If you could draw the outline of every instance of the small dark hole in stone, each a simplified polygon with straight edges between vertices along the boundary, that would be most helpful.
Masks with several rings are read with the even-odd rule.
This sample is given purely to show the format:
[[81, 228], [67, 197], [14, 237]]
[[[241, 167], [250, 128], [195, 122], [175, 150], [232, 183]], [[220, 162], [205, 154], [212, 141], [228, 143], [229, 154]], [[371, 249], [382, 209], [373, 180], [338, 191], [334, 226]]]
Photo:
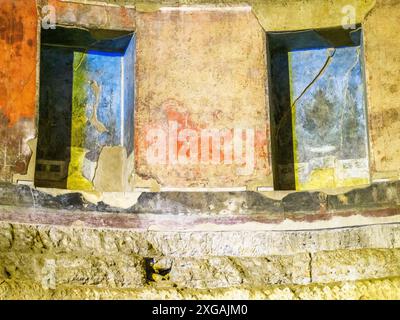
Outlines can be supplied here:
[[152, 276], [155, 272], [154, 268], [153, 267], [154, 263], [154, 259], [152, 258], [145, 258], [145, 266], [146, 278], [147, 282], [154, 282], [154, 280]]

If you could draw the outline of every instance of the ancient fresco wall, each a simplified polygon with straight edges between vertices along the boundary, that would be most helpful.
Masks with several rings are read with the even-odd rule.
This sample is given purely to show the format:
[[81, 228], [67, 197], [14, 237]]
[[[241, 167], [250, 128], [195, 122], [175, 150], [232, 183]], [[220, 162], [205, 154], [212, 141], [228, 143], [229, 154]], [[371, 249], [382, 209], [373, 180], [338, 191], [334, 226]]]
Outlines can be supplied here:
[[[68, 108], [70, 113], [65, 117], [53, 110], [54, 117], [71, 119], [70, 128], [63, 133], [62, 141], [59, 145], [67, 155], [63, 160], [66, 168], [66, 177], [61, 183], [47, 180], [39, 181], [37, 176], [56, 178], [54, 173], [36, 174], [35, 185], [84, 190], [103, 190], [98, 181], [109, 180], [108, 191], [124, 191], [115, 181], [125, 174], [123, 160], [118, 156], [100, 156], [105, 149], [118, 146], [119, 153], [131, 153], [133, 149], [134, 70], [135, 42], [132, 31], [134, 25], [133, 10], [113, 6], [89, 5], [74, 3], [56, 1], [38, 1], [39, 12], [48, 5], [54, 12], [56, 28], [42, 31], [42, 46], [51, 45], [55, 65], [62, 64], [62, 59], [55, 52], [57, 48], [64, 48], [72, 58], [73, 64], [71, 73], [72, 87], [49, 81], [50, 91], [59, 96], [61, 102], [66, 95], [71, 97]], [[103, 158], [115, 163], [120, 170], [109, 170], [116, 179], [112, 179], [111, 173], [107, 176], [103, 172], [95, 179], [97, 169], [103, 167], [97, 163]], [[49, 132], [39, 125], [39, 136], [55, 141], [56, 132]], [[53, 165], [60, 162], [53, 159], [38, 159], [41, 162]], [[52, 64], [42, 60], [41, 71], [46, 75], [46, 64]], [[62, 78], [64, 73], [56, 67], [56, 77]], [[47, 119], [41, 115], [40, 124], [47, 123]], [[38, 150], [49, 148], [40, 143], [40, 138]], [[47, 109], [41, 102], [40, 109]], [[67, 78], [60, 81], [68, 82]], [[43, 168], [39, 165], [36, 170]], [[47, 171], [52, 167], [47, 166]]]
[[383, 179], [399, 180], [400, 155], [400, 86], [399, 82], [400, 76], [399, 42], [400, 24], [400, 2], [395, 0], [387, 1], [377, 1], [377, 4], [363, 24], [365, 32], [365, 57], [366, 63], [368, 106], [372, 177], [375, 182]]
[[117, 55], [100, 52], [94, 52], [84, 53], [76, 52], [74, 59], [74, 83], [72, 115], [72, 164], [74, 165], [83, 153], [83, 161], [82, 166], [77, 168], [71, 167], [69, 171], [69, 183], [68, 188], [73, 189], [80, 188], [80, 185], [74, 185], [77, 179], [74, 175], [83, 175], [89, 182], [93, 180], [95, 172], [96, 164], [102, 149], [106, 145], [111, 146], [120, 145], [121, 137], [121, 101], [123, 98], [121, 95], [121, 60], [121, 56]]
[[[289, 6], [272, 1], [250, 1], [251, 9], [239, 10], [234, 6], [227, 10], [211, 10], [177, 11], [161, 8], [161, 2], [154, 5], [146, 5], [127, 0], [93, 5], [48, 0], [38, 1], [39, 9], [46, 4], [55, 5], [58, 24], [71, 26], [136, 31], [138, 38], [136, 88], [128, 94], [136, 95], [135, 143], [130, 143], [132, 137], [123, 133], [128, 156], [135, 148], [135, 177], [131, 184], [138, 187], [152, 183], [166, 187], [203, 187], [272, 186], [271, 153], [269, 149], [268, 91], [266, 95], [265, 31], [289, 31], [312, 28], [316, 29], [340, 25], [343, 21], [343, 7], [350, 4], [355, 10], [355, 23], [362, 23], [365, 39], [365, 63], [371, 161], [372, 180], [398, 179], [397, 116], [398, 92], [397, 88], [399, 66], [396, 38], [400, 11], [398, 1], [336, 1], [332, 3], [311, 0], [293, 1]], [[27, 142], [35, 137], [35, 98], [38, 92], [35, 87], [37, 60], [37, 20], [34, 1], [2, 1], [0, 40], [5, 53], [1, 62], [0, 107], [2, 114], [2, 160], [0, 181], [11, 181], [15, 173], [24, 174], [27, 169], [31, 152]], [[224, 147], [225, 141], [240, 141], [243, 145], [252, 140], [254, 135], [254, 170], [249, 170], [244, 163], [235, 163], [235, 151]], [[160, 130], [167, 135], [161, 138], [166, 149], [165, 164], [151, 164], [147, 158], [149, 150], [156, 155], [160, 144], [146, 134], [153, 129]], [[203, 153], [213, 153], [213, 141], [211, 137], [206, 144], [202, 143], [201, 134], [207, 128], [220, 133], [221, 150], [217, 151], [218, 157], [203, 159]], [[125, 86], [133, 82], [131, 71], [135, 66], [125, 66]], [[134, 114], [127, 114], [122, 128], [127, 127]], [[171, 144], [167, 137], [176, 133], [177, 142]], [[187, 4], [205, 4], [201, 1], [191, 1]], [[198, 150], [198, 154], [191, 157], [191, 149]], [[207, 161], [217, 161], [217, 165], [207, 165]], [[178, 162], [170, 165], [170, 150], [172, 162]], [[84, 167], [80, 161], [79, 171]], [[253, 129], [250, 133], [244, 129]]]
[[[138, 14], [136, 24], [137, 48], [137, 82], [135, 148], [136, 174], [142, 178], [156, 180], [162, 187], [240, 187], [256, 183], [265, 186], [272, 186], [269, 146], [269, 131], [266, 98], [265, 34], [253, 13], [248, 10], [237, 12], [231, 10], [173, 11]], [[202, 134], [206, 135], [211, 132], [218, 136], [212, 140], [201, 138]], [[234, 153], [234, 141], [236, 141], [238, 152]], [[155, 161], [148, 161], [152, 155]], [[244, 158], [249, 161], [239, 161]]]
[[98, 162], [104, 147], [119, 146], [128, 150], [133, 150], [134, 62], [134, 38], [130, 35], [110, 39], [92, 40], [89, 34], [70, 29], [59, 29], [55, 31], [43, 32], [42, 38], [39, 133], [36, 173], [36, 185], [39, 186], [86, 190], [92, 190]]
[[[358, 46], [332, 49], [321, 49], [289, 52], [291, 80], [291, 101], [294, 105], [293, 116], [294, 154], [295, 168], [296, 190], [311, 190], [321, 188], [335, 188], [349, 186], [365, 185], [369, 183], [369, 167], [367, 143], [365, 93], [364, 78], [361, 60], [362, 49]], [[332, 62], [325, 68], [323, 73], [305, 93], [304, 91], [314, 80], [330, 56]]]
[[[61, 67], [42, 60], [42, 65], [67, 76], [71, 67], [77, 69], [73, 78], [41, 77], [43, 88], [54, 84], [55, 90], [40, 96], [46, 107], [38, 119], [57, 130], [41, 138], [54, 138], [38, 157], [72, 158], [72, 170], [80, 177], [68, 188], [126, 191], [122, 178], [135, 153], [137, 174], [131, 182], [139, 187], [152, 183], [168, 187], [272, 186], [269, 140], [268, 100], [272, 97], [266, 85], [267, 73], [265, 32], [338, 27], [342, 22], [344, 5], [354, 5], [357, 23], [362, 23], [365, 37], [369, 131], [373, 179], [398, 179], [400, 128], [398, 124], [399, 72], [398, 42], [400, 11], [398, 0], [337, 0], [250, 1], [252, 12], [241, 9], [177, 11], [161, 9], [157, 1], [128, 10], [116, 4], [137, 4], [134, 0], [98, 0], [92, 5], [48, 0], [57, 7], [57, 22], [69, 26], [136, 31], [138, 60], [121, 65], [113, 62], [114, 56], [100, 65], [108, 67], [104, 74], [89, 52], [78, 52]], [[399, 298], [399, 182], [378, 184], [344, 193], [335, 191], [290, 193], [277, 199], [282, 193], [272, 193], [274, 200], [255, 192], [201, 192], [195, 193], [175, 192], [118, 194], [41, 190], [24, 186], [1, 186], [0, 203], [8, 208], [0, 213], [1, 283], [0, 296], [6, 298], [144, 298], [151, 296], [174, 298], [328, 298]], [[0, 181], [11, 181], [15, 173], [25, 173], [30, 152], [25, 142], [37, 134], [34, 126], [35, 108], [36, 26], [34, 1], [0, 0], [0, 48], [5, 49], [0, 61], [0, 109], [2, 113], [0, 152]], [[329, 83], [322, 85], [324, 95], [312, 90], [304, 98], [309, 102], [294, 115], [300, 119], [312, 118], [296, 134], [305, 162], [310, 161], [308, 151], [325, 143], [336, 148], [339, 160], [363, 159], [365, 142], [358, 133], [366, 129], [347, 114], [343, 116], [355, 133], [346, 133], [346, 149], [336, 142], [340, 121], [325, 127], [313, 141], [307, 129], [320, 126], [315, 117], [331, 123], [341, 111], [331, 104], [332, 99], [344, 101], [344, 86], [348, 78], [353, 102], [345, 104], [363, 119], [359, 71], [351, 71], [353, 77], [342, 77], [352, 66], [354, 55], [343, 55], [338, 61], [337, 73], [327, 70], [325, 74], [337, 78], [338, 94], [331, 95]], [[201, 133], [205, 128], [225, 133], [222, 141], [231, 138], [243, 143], [254, 141], [254, 171], [247, 175], [237, 169], [249, 169], [242, 163], [191, 164], [178, 162], [190, 158], [193, 145], [199, 147], [196, 160], [209, 151], [207, 160], [212, 161], [213, 144], [200, 149]], [[293, 54], [291, 59], [292, 79], [302, 76], [292, 84], [294, 98], [312, 77], [299, 70], [306, 64], [314, 75], [327, 53], [323, 50], [306, 56]], [[64, 154], [59, 149], [69, 149], [62, 131], [69, 125], [45, 111], [66, 110], [73, 93], [60, 99], [59, 81], [63, 88], [75, 85], [75, 104], [71, 106], [71, 142], [80, 152]], [[95, 120], [92, 112], [97, 101], [92, 78], [105, 87]], [[90, 183], [92, 174], [84, 159], [93, 154], [98, 155], [95, 179]], [[136, 99], [135, 121], [132, 111], [110, 102], [110, 97], [119, 97], [125, 107], [132, 106], [132, 96]], [[234, 150], [216, 148], [219, 160], [234, 159]], [[133, 121], [135, 125], [134, 145], [126, 130]], [[167, 1], [163, 3], [211, 3], [227, 1]], [[153, 157], [166, 163], [148, 164], [147, 150]], [[115, 139], [100, 131], [113, 129], [117, 121]], [[121, 75], [121, 83], [109, 73], [110, 69]], [[114, 87], [126, 92], [122, 93], [110, 92]], [[178, 164], [168, 165], [169, 159], [176, 159]], [[288, 82], [278, 87], [290, 90]], [[136, 77], [135, 90], [128, 91], [134, 81]], [[159, 152], [169, 150], [165, 159]], [[134, 51], [132, 41], [127, 52]], [[166, 139], [172, 131], [173, 140]]]
[[15, 0], [17, 1], [0, 0], [0, 47], [2, 52], [0, 62], [0, 171], [0, 181], [12, 182], [15, 174], [25, 174], [32, 154], [28, 141], [34, 138], [36, 134], [35, 127], [36, 101], [37, 32], [37, 24], [36, 5], [34, 1]]
[[270, 99], [272, 143], [275, 188], [282, 190], [311, 190], [323, 188], [330, 189], [343, 187], [365, 185], [369, 183], [369, 168], [364, 66], [363, 62], [362, 29], [358, 28], [349, 32], [340, 27], [290, 32], [268, 33], [270, 88]]

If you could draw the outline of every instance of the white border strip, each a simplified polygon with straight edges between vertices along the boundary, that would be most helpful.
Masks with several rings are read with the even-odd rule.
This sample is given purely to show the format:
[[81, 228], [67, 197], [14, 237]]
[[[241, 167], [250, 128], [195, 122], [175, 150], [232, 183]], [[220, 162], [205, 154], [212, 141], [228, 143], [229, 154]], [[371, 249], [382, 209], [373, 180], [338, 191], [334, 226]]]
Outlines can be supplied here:
[[161, 7], [160, 10], [162, 12], [200, 12], [208, 11], [229, 12], [250, 12], [252, 9], [252, 7], [248, 5], [236, 6], [217, 6], [203, 5], [191, 6], [187, 6], [183, 5], [185, 6], [169, 7]]
[[185, 188], [165, 187], [160, 188], [161, 192], [240, 192], [247, 191], [247, 187], [234, 187], [228, 188], [230, 187], [218, 188], [189, 188]]
[[388, 179], [372, 179], [372, 182], [375, 183], [382, 183], [394, 181], [396, 180]]
[[[219, 5], [210, 5], [204, 4], [206, 5], [185, 5], [173, 7], [160, 7], [159, 11], [168, 12], [172, 12], [176, 11], [183, 12], [189, 12], [210, 11], [233, 12], [250, 12], [252, 9], [252, 7], [248, 5], [231, 5], [233, 6], [223, 4]], [[90, 5], [106, 7], [110, 7], [121, 8], [121, 7], [129, 9], [136, 9], [136, 5], [128, 5], [108, 3], [100, 1], [92, 0], [85, 0], [87, 1], [79, 0], [60, 0], [61, 2], [66, 3], [70, 3], [84, 5]]]
[[274, 188], [272, 187], [258, 187], [257, 190], [259, 192], [273, 192], [274, 190]]
[[151, 192], [151, 188], [134, 188], [132, 192], [135, 193], [140, 193], [138, 192], [142, 193]]
[[80, 0], [60, 0], [60, 2], [66, 3], [70, 3], [82, 5], [89, 5], [105, 7], [109, 7], [120, 8], [135, 9], [135, 6], [133, 5], [120, 5], [111, 3], [101, 2], [103, 1], [88, 0], [84, 1]]

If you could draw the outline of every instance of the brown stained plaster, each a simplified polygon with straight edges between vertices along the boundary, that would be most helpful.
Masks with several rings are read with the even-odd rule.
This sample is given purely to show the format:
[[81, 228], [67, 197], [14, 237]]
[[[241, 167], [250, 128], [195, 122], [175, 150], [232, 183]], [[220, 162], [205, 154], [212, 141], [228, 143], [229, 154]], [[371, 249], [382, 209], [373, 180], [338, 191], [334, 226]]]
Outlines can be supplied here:
[[[99, 23], [94, 23], [86, 18], [79, 17], [77, 21], [73, 21], [67, 18], [67, 20], [62, 14], [61, 16], [57, 15], [57, 26], [68, 28], [75, 28], [90, 31], [90, 29], [119, 30], [133, 31], [135, 28], [134, 22], [135, 22], [134, 14], [136, 13], [134, 6], [105, 3], [101, 1], [75, 1], [53, 0], [38, 0], [37, 4], [38, 8], [42, 8], [42, 7], [50, 4], [55, 6], [57, 11], [57, 5], [63, 6], [70, 5], [73, 12], [85, 12], [91, 8], [98, 7], [99, 11], [97, 12], [96, 17], [105, 16], [105, 22]], [[132, 25], [124, 23], [123, 20], [115, 21], [113, 18], [119, 17], [114, 12], [119, 9], [124, 9], [129, 11], [133, 16], [131, 19]]]
[[[37, 128], [39, 127], [39, 115], [40, 93], [40, 74], [41, 52], [41, 32], [42, 28], [41, 23], [42, 20], [40, 8], [40, 4], [41, 0], [36, 0], [37, 8], [37, 37], [36, 41], [37, 49], [37, 54], [36, 75], [36, 96], [35, 100], [36, 110], [36, 117], [35, 121], [36, 133], [36, 140], [37, 140], [38, 132]], [[36, 160], [36, 147], [34, 151], [35, 155], [35, 162]], [[37, 145], [37, 141], [36, 142]]]
[[[96, 191], [102, 193], [108, 193], [112, 192], [114, 194], [118, 193], [133, 192], [137, 189], [147, 189], [152, 192], [159, 192], [161, 188], [159, 183], [154, 179], [150, 177], [143, 177], [135, 173], [134, 166], [134, 151], [127, 157], [126, 148], [118, 146], [116, 147], [103, 147], [98, 161], [93, 181], [94, 186]], [[110, 165], [120, 162], [120, 168], [117, 170], [109, 170]]]
[[4, 207], [0, 213], [0, 222], [16, 224], [48, 225], [57, 226], [86, 228], [149, 231], [166, 231], [170, 232], [185, 231], [199, 232], [204, 231], [210, 232], [233, 231], [302, 231], [353, 228], [390, 224], [400, 224], [400, 209], [387, 209], [368, 211], [362, 213], [348, 212], [342, 212], [326, 215], [321, 214], [309, 215], [294, 215], [287, 214], [281, 217], [276, 217], [264, 215], [206, 217], [202, 216], [196, 216], [180, 215], [178, 220], [176, 215], [137, 214], [133, 215], [123, 214], [99, 213], [61, 211], [63, 214], [54, 214], [54, 210], [44, 209]]
[[[41, 25], [43, 17], [42, 16], [42, 8], [47, 5], [48, 5], [48, 0], [37, 0], [37, 5], [38, 25], [38, 30], [39, 28], [38, 35], [38, 48], [40, 48], [41, 40], [40, 41], [41, 29]], [[59, 22], [57, 18], [56, 22], [56, 26], [64, 28], [69, 28], [78, 29], [86, 31], [90, 31], [90, 29], [85, 26], [68, 22]], [[40, 61], [40, 53], [39, 56], [38, 61]]]
[[384, 182], [395, 181], [400, 180], [400, 172], [398, 171], [385, 171], [381, 172], [372, 172], [372, 182]]
[[152, 3], [138, 2], [135, 7], [136, 11], [139, 12], [144, 13], [148, 13], [155, 12], [159, 10], [161, 6], [160, 5], [156, 3]]
[[[272, 7], [275, 3], [278, 7], [280, 5], [275, 2], [267, 1], [249, 1], [253, 6], [253, 12], [261, 24], [265, 30], [270, 30], [270, 28], [266, 26], [265, 22], [260, 22], [260, 14], [264, 13], [268, 14], [268, 7]], [[159, 191], [159, 183], [151, 177], [144, 176], [132, 175], [133, 185], [136, 187], [150, 187], [152, 191]], [[356, 3], [363, 3], [362, 7], [366, 9], [357, 17], [357, 21], [362, 21], [369, 14], [376, 4], [376, 1], [356, 1], [346, 1], [346, 4]], [[162, 1], [150, 2], [140, 2], [136, 3], [136, 11], [145, 12], [157, 11], [161, 5], [156, 3], [162, 3]], [[75, 1], [70, 0], [61, 2], [72, 3], [90, 5], [97, 5], [113, 7], [118, 7], [119, 5], [106, 3], [99, 1]], [[248, 187], [249, 190], [254, 190], [258, 186], [262, 186], [262, 183], [255, 184], [251, 183]], [[291, 1], [294, 3], [312, 3], [316, 1]], [[279, 26], [280, 30], [290, 29], [292, 27], [286, 26]], [[45, 3], [48, 1], [42, 0], [38, 0], [38, 5]], [[196, 1], [187, 1], [188, 5], [199, 2]], [[212, 6], [216, 1], [209, 1], [209, 5]], [[321, 21], [321, 25], [314, 27], [325, 27]], [[287, 6], [283, 6], [282, 9], [288, 9]], [[269, 181], [271, 177], [267, 177], [266, 180]], [[122, 6], [127, 7], [126, 5], [120, 5]], [[236, 3], [234, 0], [232, 4]]]
[[266, 186], [273, 186], [273, 179], [272, 174], [270, 174], [263, 179], [261, 180], [257, 180], [249, 182], [246, 186], [247, 191], [258, 191], [258, 188]]
[[[337, 0], [333, 3], [321, 4], [321, 0], [303, 0], [281, 1], [272, 0], [222, 1], [215, 0], [201, 1], [197, 0], [177, 1], [162, 1], [130, 1], [137, 12], [147, 13], [157, 11], [162, 8], [193, 7], [203, 8], [207, 9], [212, 8], [226, 8], [234, 6], [241, 6], [246, 5], [250, 6], [258, 21], [265, 31], [286, 31], [313, 28], [321, 28], [332, 27], [341, 25], [343, 14], [340, 9], [350, 4], [356, 8], [356, 23], [361, 23], [375, 5], [377, 0]], [[328, 17], [325, 15], [320, 15], [316, 8], [321, 8], [324, 7], [337, 9]], [[304, 7], [310, 12], [313, 19], [304, 18], [298, 13], [304, 11]], [[111, 6], [111, 4], [98, 1], [85, 1], [86, 4], [101, 4]], [[69, 2], [80, 2], [75, 0], [65, 0]], [[271, 19], [271, 15], [277, 17], [277, 19]], [[286, 20], [281, 17], [291, 17]]]
[[[65, 4], [71, 4], [84, 5], [93, 6], [110, 7], [119, 8], [124, 7], [130, 9], [134, 9], [135, 7], [134, 5], [124, 4], [109, 3], [105, 1], [87, 0], [58, 0], [58, 2]], [[50, 0], [36, 0], [38, 5], [42, 7], [48, 4]]]
[[37, 6], [37, 21], [36, 54], [36, 67], [31, 74], [36, 73], [35, 86], [36, 92], [35, 97], [35, 101], [36, 109], [34, 122], [35, 126], [35, 131], [34, 135], [31, 139], [26, 142], [31, 151], [31, 155], [29, 159], [28, 165], [26, 167], [26, 174], [13, 174], [13, 183], [16, 184], [20, 183], [24, 184], [33, 185], [34, 181], [36, 162], [37, 138], [37, 132], [39, 117], [39, 99], [40, 77], [40, 52], [41, 38], [41, 20], [40, 13], [38, 5], [41, 0], [36, 0]]
[[[329, 1], [311, 0], [298, 0], [286, 1], [264, 0], [254, 0], [249, 2], [251, 3], [255, 14], [261, 25], [266, 32], [277, 31], [288, 31], [334, 27], [341, 26], [344, 15], [341, 10], [344, 7], [350, 5], [356, 9], [356, 24], [361, 23], [365, 17], [376, 5], [376, 0], [337, 0], [333, 2]], [[326, 14], [327, 10], [330, 13]]]
[[76, 4], [89, 5], [99, 6], [108, 7], [115, 7], [119, 8], [120, 7], [124, 7], [130, 9], [135, 9], [135, 5], [123, 4], [110, 3], [102, 1], [90, 0], [60, 0], [60, 2]]
[[[365, 97], [366, 101], [366, 105], [367, 129], [368, 140], [367, 147], [368, 145], [370, 179], [371, 183], [383, 181], [390, 181], [390, 180], [394, 181], [396, 179], [387, 179], [388, 176], [385, 174], [376, 176], [376, 167], [374, 154], [373, 150], [373, 146], [371, 133], [371, 129], [372, 123], [371, 125], [370, 102], [370, 91], [368, 87], [368, 76], [369, 70], [367, 66], [367, 56], [368, 54], [366, 50], [368, 39], [364, 34], [363, 39], [363, 51], [362, 63], [364, 66], [364, 81], [366, 88]], [[365, 16], [361, 26], [365, 27], [370, 17], [377, 8], [378, 6], [375, 2], [375, 5]], [[393, 176], [397, 176], [397, 180], [399, 176], [399, 173], [397, 173]]]
[[[207, 9], [214, 8], [227, 8], [235, 6], [250, 6], [253, 13], [256, 17], [260, 24], [266, 32], [277, 31], [290, 31], [304, 29], [313, 29], [331, 27], [335, 27], [340, 25], [344, 15], [340, 9], [349, 5], [356, 7], [356, 23], [361, 23], [369, 14], [376, 4], [377, 0], [337, 0], [333, 3], [329, 2], [324, 6], [320, 0], [297, 0], [287, 1], [265, 0], [229, 1], [211, 0], [205, 1], [197, 0], [175, 1], [164, 1], [160, 0], [150, 1], [133, 0], [129, 1], [122, 1], [119, 3], [110, 3], [106, 1], [84, 0], [59, 0], [61, 3], [94, 6], [99, 6], [109, 8], [125, 8], [134, 10], [139, 13], [149, 13], [158, 11], [163, 8], [171, 8], [194, 7]], [[323, 7], [337, 9], [327, 17], [326, 15], [320, 15], [320, 12], [315, 9]], [[308, 11], [313, 19], [303, 18], [299, 12], [303, 12], [304, 10]], [[43, 5], [49, 0], [36, 0]]]
[[[103, 202], [112, 207], [124, 209], [130, 208], [136, 204], [140, 196], [144, 193], [157, 193], [161, 191], [161, 185], [154, 179], [150, 177], [143, 177], [129, 170], [129, 166], [132, 162], [132, 154], [129, 158], [124, 158], [122, 166], [126, 171], [122, 174], [116, 177], [114, 173], [108, 182], [109, 187], [105, 188], [101, 185], [93, 191], [79, 191], [85, 200], [91, 203], [96, 203]], [[320, 211], [312, 214], [304, 215], [305, 222], [316, 218], [314, 217], [320, 216], [322, 220], [330, 219], [332, 212], [326, 212], [326, 199], [321, 199], [320, 207]], [[295, 191], [270, 191], [266, 192], [257, 192], [272, 200], [282, 201], [287, 195], [299, 193]], [[340, 198], [343, 203], [348, 199], [344, 194], [361, 188], [359, 187], [352, 187], [342, 188], [335, 190], [322, 190], [327, 195], [338, 196], [342, 195]], [[44, 188], [36, 188], [37, 190], [53, 196], [72, 194], [76, 193], [75, 190]], [[335, 215], [347, 217], [356, 214], [357, 210], [335, 213]], [[116, 190], [116, 186], [120, 181], [115, 182], [115, 179], [119, 180], [122, 175], [123, 183], [123, 191]], [[290, 216], [295, 220], [302, 219], [303, 215], [298, 213], [292, 214], [285, 213]], [[19, 181], [31, 181], [24, 176], [15, 176], [15, 183]], [[98, 181], [104, 181], [108, 177], [97, 177]], [[102, 162], [101, 166], [105, 166], [108, 159], [104, 160], [98, 160]], [[96, 170], [95, 176], [102, 175], [101, 170]], [[30, 172], [34, 171], [34, 162], [30, 166]], [[212, 192], [217, 189], [209, 188], [208, 191]], [[106, 155], [103, 155], [102, 159], [110, 157]], [[180, 191], [187, 193], [187, 188]], [[392, 211], [388, 209], [389, 215], [392, 215]], [[179, 192], [179, 188], [175, 188], [174, 191]], [[28, 176], [32, 177], [32, 173]], [[36, 139], [32, 141], [36, 142]]]
[[[127, 157], [125, 166], [126, 170], [125, 178], [126, 190], [124, 191], [139, 192], [136, 190], [142, 190], [146, 192], [160, 192], [160, 186], [155, 179], [148, 179], [146, 180], [136, 174], [135, 169], [135, 161], [134, 159], [135, 153], [134, 151]], [[138, 191], [141, 192], [143, 191]]]
[[126, 169], [125, 171], [127, 157], [126, 153], [126, 149], [123, 147], [103, 147], [98, 160], [93, 182], [95, 189], [100, 192], [109, 192], [113, 191], [117, 192], [121, 192], [125, 191], [126, 186], [125, 179]]
[[[366, 185], [361, 185], [353, 187], [344, 187], [332, 189], [326, 189], [310, 190], [307, 191], [311, 192], [321, 192], [327, 195], [334, 196], [339, 196], [352, 191], [362, 188], [366, 188], [370, 186], [370, 184]], [[259, 193], [271, 199], [278, 200], [280, 201], [288, 195], [293, 194], [299, 192], [295, 190], [279, 191], [280, 190], [262, 191], [258, 190]], [[398, 176], [395, 176], [397, 177], [390, 180], [388, 179], [382, 179], [382, 181], [372, 181], [375, 182], [388, 182], [400, 180]]]
[[160, 192], [162, 183], [161, 182], [157, 177], [155, 177], [141, 173], [137, 172], [134, 172], [131, 176], [130, 180], [132, 185], [136, 188], [146, 188], [150, 190], [152, 192]]
[[[362, 22], [367, 22], [367, 21], [371, 15], [375, 13], [379, 8], [387, 6], [392, 6], [397, 5], [399, 4], [399, 0], [375, 0], [373, 1], [374, 3], [372, 7], [371, 5], [371, 8], [365, 15]], [[364, 0], [367, 2], [368, 2], [368, 0]]]
[[27, 168], [27, 173], [22, 175], [20, 174], [14, 174], [13, 177], [13, 183], [16, 184], [27, 184], [31, 185], [34, 183], [36, 160], [37, 138], [35, 138], [30, 140], [27, 143], [31, 151], [31, 155]]
[[[90, 203], [97, 203], [102, 202], [111, 207], [123, 209], [128, 209], [137, 204], [139, 198], [143, 192], [138, 191], [134, 190], [130, 192], [101, 192], [96, 190], [94, 191], [79, 191], [84, 200]], [[77, 191], [61, 189], [37, 188], [35, 189], [39, 191], [45, 193], [54, 197], [62, 195], [74, 194]], [[63, 210], [57, 210], [57, 213], [63, 212]]]
[[[396, 61], [396, 49], [391, 50], [395, 44], [387, 43], [395, 39], [395, 30], [398, 30], [396, 23], [398, 19], [398, 6], [400, 3], [398, 0], [377, 0], [377, 4], [364, 21], [365, 35], [364, 39], [365, 45], [366, 75], [367, 89], [367, 96], [369, 116], [369, 141], [371, 160], [371, 169], [372, 181], [389, 181], [398, 180], [400, 172], [397, 168], [398, 166], [398, 145], [396, 145], [396, 141], [390, 138], [397, 136], [398, 129], [397, 108], [398, 94], [389, 90], [388, 85], [395, 85], [396, 81], [396, 75], [395, 70], [399, 70]], [[382, 18], [387, 20], [387, 24], [376, 25]], [[391, 69], [393, 73], [387, 72]], [[378, 42], [382, 42], [378, 47]]]

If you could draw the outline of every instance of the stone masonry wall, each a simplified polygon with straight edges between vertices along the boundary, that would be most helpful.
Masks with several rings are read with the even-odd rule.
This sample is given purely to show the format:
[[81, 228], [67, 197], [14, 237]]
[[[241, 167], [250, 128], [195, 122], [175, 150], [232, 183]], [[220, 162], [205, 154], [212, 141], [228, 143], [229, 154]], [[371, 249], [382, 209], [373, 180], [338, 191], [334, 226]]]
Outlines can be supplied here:
[[[95, 298], [118, 299], [155, 299], [159, 298], [176, 299], [226, 298], [265, 299], [400, 299], [400, 253], [399, 224], [370, 226], [345, 230], [323, 230], [292, 232], [285, 231], [275, 232], [268, 231], [250, 232], [243, 231], [219, 232], [167, 232], [126, 229], [90, 228], [79, 226], [79, 221], [73, 226], [23, 224], [4, 221], [0, 223], [0, 298], [5, 299], [31, 298], [36, 299], [91, 299]], [[268, 245], [272, 242], [279, 253], [269, 254]], [[331, 238], [336, 238], [336, 246], [332, 243]]]

